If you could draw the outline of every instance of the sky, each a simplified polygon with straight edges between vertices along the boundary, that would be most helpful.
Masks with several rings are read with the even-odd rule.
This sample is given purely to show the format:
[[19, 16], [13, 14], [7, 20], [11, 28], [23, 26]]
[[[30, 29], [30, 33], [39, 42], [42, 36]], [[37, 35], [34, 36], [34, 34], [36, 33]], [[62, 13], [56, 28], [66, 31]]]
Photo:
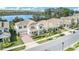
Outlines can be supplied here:
[[[33, 9], [38, 9], [37, 7], [79, 7], [79, 1], [78, 0], [0, 0], [0, 9], [7, 9], [7, 8], [4, 8], [4, 7], [15, 7], [16, 9], [20, 9], [20, 8], [16, 8], [16, 7], [34, 7], [34, 8], [27, 8], [28, 10], [32, 9], [33, 10]], [[79, 8], [74, 8], [74, 10], [79, 10]], [[8, 9], [10, 9], [8, 8]], [[21, 9], [23, 9], [21, 8]], [[41, 9], [41, 10], [43, 10]], [[13, 8], [12, 8], [13, 9]], [[72, 8], [73, 9], [73, 8]], [[40, 9], [39, 9], [40, 10]]]
[[[39, 11], [45, 11], [43, 10], [49, 8], [47, 7], [0, 7], [0, 10], [26, 10]], [[71, 9], [77, 11], [75, 10], [79, 11], [79, 7], [65, 7]], [[55, 8], [57, 7], [53, 7], [51, 8]]]
[[57, 7], [61, 6], [62, 8], [62, 6], [67, 7], [72, 7], [70, 6], [75, 7], [79, 7], [79, 1], [77, 0], [0, 0], [0, 5], [1, 7], [6, 6], [10, 6], [10, 7], [14, 6], [19, 7], [20, 6], [21, 7], [25, 6], [30, 7], [28, 6], [38, 7], [36, 6], [43, 7], [41, 6], [46, 7], [44, 6], [49, 7], [56, 7], [57, 5]]

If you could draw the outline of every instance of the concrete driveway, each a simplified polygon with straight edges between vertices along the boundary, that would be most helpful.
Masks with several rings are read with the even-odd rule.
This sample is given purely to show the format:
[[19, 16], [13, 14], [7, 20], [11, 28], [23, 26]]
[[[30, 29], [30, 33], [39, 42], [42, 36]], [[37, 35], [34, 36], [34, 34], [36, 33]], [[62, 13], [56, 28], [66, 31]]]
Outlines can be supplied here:
[[32, 38], [32, 37], [26, 34], [20, 36], [22, 40], [26, 46], [26, 48], [30, 48], [34, 47], [38, 45], [39, 44], [35, 42]]

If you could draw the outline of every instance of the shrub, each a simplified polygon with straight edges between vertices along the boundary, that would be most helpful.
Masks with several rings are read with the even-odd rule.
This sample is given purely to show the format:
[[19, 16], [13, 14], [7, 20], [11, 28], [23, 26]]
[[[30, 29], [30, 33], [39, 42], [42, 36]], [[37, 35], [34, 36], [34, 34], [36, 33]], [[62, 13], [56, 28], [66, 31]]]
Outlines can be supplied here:
[[77, 48], [79, 47], [79, 42], [75, 44], [74, 47]]
[[6, 48], [12, 46], [13, 43], [3, 43], [3, 47]]
[[67, 49], [65, 50], [67, 51], [71, 51], [75, 50], [75, 49], [71, 47]]
[[48, 40], [52, 40], [54, 38], [48, 38], [50, 39], [46, 39]]
[[66, 34], [60, 34], [60, 36], [64, 36]]

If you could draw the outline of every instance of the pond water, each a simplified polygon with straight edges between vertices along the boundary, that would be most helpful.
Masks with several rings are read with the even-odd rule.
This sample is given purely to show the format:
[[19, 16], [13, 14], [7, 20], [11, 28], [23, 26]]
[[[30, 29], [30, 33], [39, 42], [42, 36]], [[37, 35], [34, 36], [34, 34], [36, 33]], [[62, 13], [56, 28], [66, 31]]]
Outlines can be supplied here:
[[0, 18], [7, 19], [8, 21], [12, 21], [15, 17], [23, 18], [25, 20], [29, 20], [29, 18], [32, 18], [32, 15], [9, 15], [7, 16], [0, 16]]

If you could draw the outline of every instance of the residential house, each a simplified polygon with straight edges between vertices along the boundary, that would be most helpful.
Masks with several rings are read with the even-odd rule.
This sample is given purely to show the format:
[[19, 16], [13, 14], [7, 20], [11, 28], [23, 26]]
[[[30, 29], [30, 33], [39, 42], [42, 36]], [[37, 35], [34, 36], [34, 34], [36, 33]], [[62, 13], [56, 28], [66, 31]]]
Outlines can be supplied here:
[[73, 24], [74, 23], [75, 24], [79, 24], [79, 14], [73, 14], [75, 15], [64, 17], [59, 18], [62, 19], [64, 24], [65, 29], [66, 28], [70, 28]]
[[0, 20], [0, 42], [6, 43], [4, 42], [10, 42], [10, 36], [11, 36], [9, 32], [9, 22], [8, 22], [5, 20]]
[[[34, 33], [36, 31], [36, 27], [35, 26], [36, 22], [32, 20], [23, 20], [25, 21], [21, 21], [14, 24], [16, 25], [14, 27], [17, 33], [18, 34], [23, 35], [27, 34], [31, 36], [32, 36], [32, 33]], [[34, 32], [32, 32], [32, 31], [33, 31]]]
[[55, 28], [59, 28], [57, 27], [63, 26], [63, 21], [60, 19], [54, 18], [53, 18], [46, 20], [42, 20], [37, 23], [38, 27], [38, 35], [44, 32], [43, 30], [48, 30], [50, 28], [54, 29]]
[[61, 20], [63, 20], [64, 26], [66, 28], [70, 28], [73, 22], [74, 22], [74, 18], [73, 20], [72, 16], [67, 16], [69, 17], [61, 17]]
[[31, 36], [35, 35], [39, 35], [45, 32], [44, 31], [44, 30], [48, 30], [50, 28], [57, 28], [62, 25], [63, 25], [63, 21], [61, 19], [53, 18], [51, 18], [53, 19], [43, 20], [36, 22], [32, 20], [28, 20], [22, 21], [15, 23], [15, 27], [14, 27], [18, 35], [18, 32], [21, 36], [21, 34], [24, 35], [22, 34], [27, 34]]

